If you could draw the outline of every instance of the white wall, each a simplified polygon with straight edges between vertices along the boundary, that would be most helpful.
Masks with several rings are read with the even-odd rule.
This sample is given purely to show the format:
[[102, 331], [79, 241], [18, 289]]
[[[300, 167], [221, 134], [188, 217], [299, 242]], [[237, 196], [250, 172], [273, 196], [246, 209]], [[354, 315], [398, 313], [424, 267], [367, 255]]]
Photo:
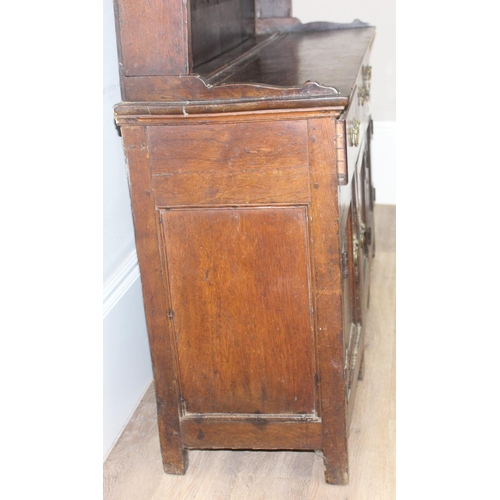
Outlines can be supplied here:
[[108, 280], [117, 269], [121, 263], [135, 248], [133, 227], [122, 142], [117, 129], [114, 124], [112, 106], [121, 101], [119, 82], [118, 63], [115, 35], [113, 5], [112, 0], [104, 0], [104, 12], [103, 21], [104, 25], [103, 84], [103, 109], [104, 153], [103, 161], [104, 167], [103, 177], [104, 199], [104, 250], [104, 280]]
[[104, 0], [103, 69], [103, 151], [103, 190], [104, 194], [103, 209], [104, 216], [103, 225], [104, 320], [103, 327], [103, 402], [104, 410], [103, 433], [103, 454], [107, 455], [152, 380], [152, 373], [143, 306], [139, 272], [135, 247], [131, 208], [122, 142], [114, 123], [112, 106], [121, 101], [119, 85], [118, 64], [115, 35], [113, 5], [112, 0]]

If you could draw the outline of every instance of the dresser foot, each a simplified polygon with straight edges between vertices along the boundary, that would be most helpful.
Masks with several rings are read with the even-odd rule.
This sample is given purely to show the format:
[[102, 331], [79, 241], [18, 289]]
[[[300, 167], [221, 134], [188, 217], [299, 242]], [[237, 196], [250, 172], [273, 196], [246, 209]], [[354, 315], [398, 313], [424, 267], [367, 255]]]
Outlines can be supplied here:
[[324, 455], [325, 481], [327, 484], [336, 485], [348, 485], [348, 474], [347, 453], [342, 453], [341, 456], [337, 456], [330, 458]]
[[164, 472], [168, 474], [179, 475], [185, 475], [188, 465], [188, 455], [186, 449], [182, 449], [177, 453], [172, 453], [172, 449], [168, 454], [168, 458], [163, 454], [162, 458], [163, 460], [163, 466]]

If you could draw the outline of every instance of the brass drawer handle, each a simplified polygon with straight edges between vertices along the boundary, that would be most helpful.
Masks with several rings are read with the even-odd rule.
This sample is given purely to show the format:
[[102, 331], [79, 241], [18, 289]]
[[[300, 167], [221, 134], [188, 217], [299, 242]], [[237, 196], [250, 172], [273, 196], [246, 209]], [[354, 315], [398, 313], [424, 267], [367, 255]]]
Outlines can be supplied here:
[[364, 248], [365, 243], [366, 225], [362, 222], [360, 220], [360, 240], [361, 246], [363, 246]]
[[350, 131], [350, 136], [351, 146], [358, 147], [359, 143], [360, 121], [356, 119], [354, 119], [351, 126]]
[[363, 85], [363, 87], [362, 88], [358, 90], [358, 101], [361, 106], [362, 106], [366, 103], [365, 102], [369, 100], [370, 96], [370, 92], [369, 85]]
[[365, 102], [369, 100], [370, 96], [370, 86], [372, 71], [372, 67], [368, 65], [362, 67], [362, 74], [363, 86], [358, 91], [358, 101], [360, 105], [364, 105]]
[[370, 82], [371, 78], [372, 70], [372, 66], [368, 65], [362, 67], [362, 77], [365, 82]]
[[353, 237], [353, 260], [354, 266], [358, 266], [359, 245], [359, 240], [355, 237]]

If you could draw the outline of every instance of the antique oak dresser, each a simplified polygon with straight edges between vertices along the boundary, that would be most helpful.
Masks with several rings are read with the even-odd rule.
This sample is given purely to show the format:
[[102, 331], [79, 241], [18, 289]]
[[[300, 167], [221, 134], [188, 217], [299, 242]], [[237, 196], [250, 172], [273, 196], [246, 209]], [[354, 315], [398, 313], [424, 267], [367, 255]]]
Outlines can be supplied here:
[[187, 449], [317, 450], [323, 452], [326, 482], [339, 485], [348, 483], [348, 435], [358, 379], [362, 378], [364, 328], [369, 298], [370, 263], [374, 253], [373, 202], [370, 161], [370, 52], [375, 29], [357, 20], [351, 24], [319, 23], [303, 24], [291, 16], [291, 0], [115, 0], [122, 100], [115, 108], [115, 119], [121, 130], [128, 169], [135, 232], [154, 375], [162, 458], [165, 472], [182, 475], [187, 469]]

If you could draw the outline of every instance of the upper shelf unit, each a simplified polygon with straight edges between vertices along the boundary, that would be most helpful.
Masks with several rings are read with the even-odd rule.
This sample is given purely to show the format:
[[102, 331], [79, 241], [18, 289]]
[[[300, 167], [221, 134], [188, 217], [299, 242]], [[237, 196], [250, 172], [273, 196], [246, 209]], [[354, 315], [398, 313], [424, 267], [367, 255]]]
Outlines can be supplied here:
[[275, 108], [301, 107], [307, 100], [307, 106], [346, 106], [354, 89], [358, 71], [374, 37], [375, 29], [359, 21], [347, 25], [331, 23], [312, 23], [304, 25], [291, 16], [290, 0], [147, 0], [115, 0], [122, 99], [127, 102], [169, 103], [173, 112], [204, 105], [213, 109], [257, 109], [264, 105]]

